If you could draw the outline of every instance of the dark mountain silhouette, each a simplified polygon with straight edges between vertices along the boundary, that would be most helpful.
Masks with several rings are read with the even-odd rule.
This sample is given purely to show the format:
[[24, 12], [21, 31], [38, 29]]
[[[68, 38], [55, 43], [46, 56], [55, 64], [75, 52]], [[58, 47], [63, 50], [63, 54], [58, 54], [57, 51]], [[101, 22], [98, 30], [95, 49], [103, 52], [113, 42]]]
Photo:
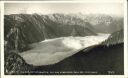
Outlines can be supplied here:
[[[52, 72], [57, 71], [63, 71], [67, 72], [78, 71], [82, 71], [86, 73], [84, 73], [80, 73], [82, 74], [109, 74], [111, 74], [107, 72], [109, 71], [113, 71], [116, 72], [112, 74], [123, 74], [123, 64], [124, 66], [123, 61], [123, 44], [118, 44], [118, 45], [106, 47], [102, 46], [97, 46], [92, 49], [88, 51], [84, 50], [79, 52], [68, 58], [67, 58], [60, 62], [53, 65], [43, 66], [36, 67], [34, 71], [49, 71], [47, 72], [52, 71]], [[60, 73], [63, 74], [77, 74], [75, 73]], [[90, 73], [87, 73], [85, 72], [89, 71]], [[96, 73], [92, 73], [90, 72], [98, 72]], [[36, 73], [31, 73], [34, 74], [38, 74]], [[57, 74], [58, 73], [54, 73], [52, 74]], [[49, 73], [48, 74], [51, 74], [53, 73]], [[43, 74], [47, 74], [47, 73], [45, 73]], [[79, 74], [81, 74], [79, 73], [77, 73]]]

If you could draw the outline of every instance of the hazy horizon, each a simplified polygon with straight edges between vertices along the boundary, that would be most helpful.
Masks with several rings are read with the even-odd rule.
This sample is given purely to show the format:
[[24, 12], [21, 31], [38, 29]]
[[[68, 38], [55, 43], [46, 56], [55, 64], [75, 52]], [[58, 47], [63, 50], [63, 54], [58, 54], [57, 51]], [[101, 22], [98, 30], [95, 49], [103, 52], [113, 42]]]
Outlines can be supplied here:
[[35, 13], [42, 14], [48, 14], [59, 13], [63, 13], [67, 14], [71, 13], [76, 14], [74, 13], [90, 14], [103, 14], [112, 15], [123, 16], [123, 4], [121, 3], [5, 3], [5, 15], [12, 14], [21, 14], [19, 13], [31, 14]]

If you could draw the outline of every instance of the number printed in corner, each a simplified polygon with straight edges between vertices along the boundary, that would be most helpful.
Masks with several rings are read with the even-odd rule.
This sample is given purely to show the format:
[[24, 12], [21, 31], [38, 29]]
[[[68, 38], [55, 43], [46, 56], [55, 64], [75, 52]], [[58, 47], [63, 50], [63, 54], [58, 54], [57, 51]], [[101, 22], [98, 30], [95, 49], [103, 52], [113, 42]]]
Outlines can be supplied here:
[[108, 71], [108, 74], [115, 74], [115, 71]]

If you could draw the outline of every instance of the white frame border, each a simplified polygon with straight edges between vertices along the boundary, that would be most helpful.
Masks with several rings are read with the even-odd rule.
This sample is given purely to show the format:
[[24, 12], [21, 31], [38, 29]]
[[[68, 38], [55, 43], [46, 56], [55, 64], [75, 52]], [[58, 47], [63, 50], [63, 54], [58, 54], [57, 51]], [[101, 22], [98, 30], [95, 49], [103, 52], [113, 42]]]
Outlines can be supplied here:
[[127, 52], [128, 50], [127, 45], [128, 47], [127, 43], [128, 45], [127, 39], [128, 41], [127, 36], [128, 36], [127, 33], [128, 32], [127, 28], [128, 30], [127, 25], [128, 25], [127, 22], [128, 22], [127, 19], [127, 0], [122, 0], [118, 1], [120, 0], [115, 1], [111, 1], [107, 0], [103, 2], [107, 3], [105, 2], [110, 3], [108, 2], [112, 3], [110, 2], [124, 3], [124, 75], [4, 75], [4, 3], [81, 3], [85, 2], [85, 3], [87, 2], [92, 3], [96, 3], [98, 2], [99, 4], [99, 0], [85, 0], [87, 1], [81, 0], [83, 1], [2, 1], [0, 2], [1, 10], [0, 8], [1, 12], [1, 19], [0, 23], [1, 21], [0, 25], [1, 23], [0, 27], [1, 25], [0, 29], [1, 33], [0, 32], [1, 36], [0, 34], [1, 38], [0, 36], [1, 40], [1, 50], [0, 48], [1, 52], [1, 78], [34, 78], [32, 77], [37, 78], [42, 78], [40, 77], [47, 78], [59, 78], [63, 77], [72, 78], [81, 78], [85, 77], [90, 78], [128, 78], [128, 69], [127, 71], [128, 67], [128, 54]]

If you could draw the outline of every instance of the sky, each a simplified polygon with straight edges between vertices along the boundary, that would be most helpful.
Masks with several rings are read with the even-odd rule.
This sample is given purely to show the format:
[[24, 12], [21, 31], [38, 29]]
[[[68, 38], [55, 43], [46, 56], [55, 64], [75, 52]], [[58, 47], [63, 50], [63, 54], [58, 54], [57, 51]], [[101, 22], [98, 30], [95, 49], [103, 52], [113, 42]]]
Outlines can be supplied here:
[[35, 13], [44, 14], [59, 13], [75, 13], [90, 14], [102, 14], [117, 15], [122, 16], [123, 14], [123, 4], [121, 3], [103, 3], [99, 2], [101, 3], [5, 3], [5, 14], [14, 14], [25, 13], [30, 14]]
[[[87, 0], [0, 0], [3, 1], [89, 1]], [[119, 2], [123, 2], [123, 0], [88, 0], [91, 1], [101, 1], [99, 2], [106, 1], [113, 1], [116, 2], [114, 1]]]

